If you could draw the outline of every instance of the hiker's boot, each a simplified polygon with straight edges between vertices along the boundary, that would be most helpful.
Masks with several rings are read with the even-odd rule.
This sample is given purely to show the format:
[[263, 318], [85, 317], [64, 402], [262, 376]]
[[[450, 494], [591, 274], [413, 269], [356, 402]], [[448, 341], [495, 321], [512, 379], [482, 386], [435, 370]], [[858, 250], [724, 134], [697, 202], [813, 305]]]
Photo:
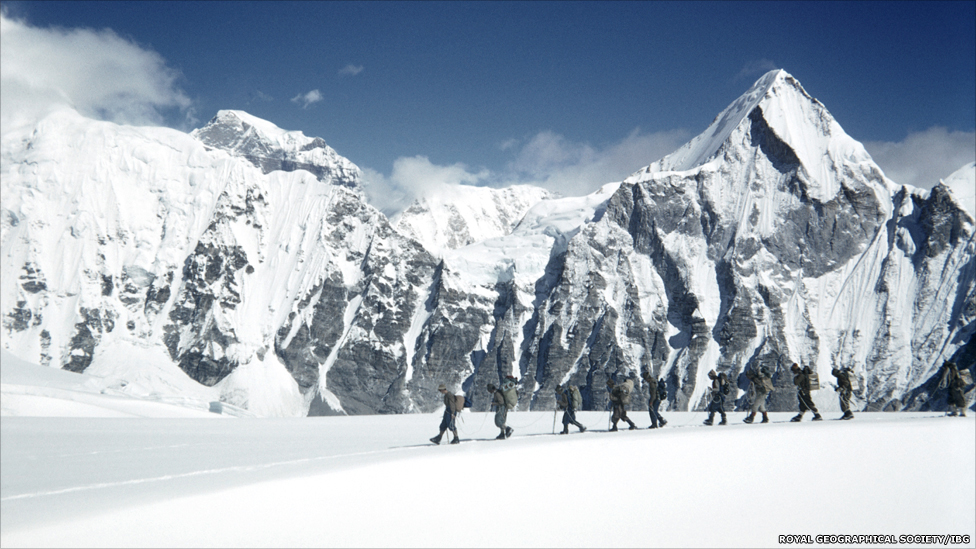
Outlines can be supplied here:
[[585, 432], [587, 429], [586, 427], [582, 425], [578, 425], [579, 431], [581, 433]]
[[763, 418], [761, 422], [762, 423], [767, 423], [769, 422], [769, 418], [767, 412], [762, 412], [762, 416]]
[[965, 409], [964, 409], [960, 411], [959, 416], [960, 417], [966, 417]]
[[629, 422], [629, 430], [634, 430], [638, 429], [636, 425], [632, 422]]
[[506, 426], [505, 429], [505, 437], [506, 439], [511, 437], [513, 432], [513, 429], [510, 427]]
[[502, 440], [506, 438], [506, 434], [504, 430], [502, 430], [498, 436], [497, 435], [496, 440]]
[[439, 445], [442, 438], [444, 434], [444, 431], [442, 431], [436, 436], [431, 438], [430, 441], [435, 444]]
[[460, 441], [458, 436], [455, 432], [454, 437], [451, 441], [450, 444], [459, 444]]
[[814, 412], [814, 417], [811, 419], [814, 421], [819, 421], [823, 419], [821, 415], [817, 412]]
[[744, 423], [751, 424], [754, 420], [755, 416], [754, 412], [750, 414], [745, 418], [743, 420]]
[[792, 418], [791, 419], [790, 421], [793, 422], [801, 422], [803, 417], [804, 413], [800, 412], [802, 413], [800, 413]]
[[713, 423], [714, 413], [713, 413], [709, 415], [707, 419], [703, 421], [703, 424], [706, 425], [711, 426]]
[[566, 435], [564, 434], [569, 434], [568, 425], [569, 424], [565, 424], [563, 430], [558, 434], [561, 434]]
[[656, 429], [658, 427], [657, 425], [652, 423], [653, 424], [649, 426], [648, 429]]
[[841, 419], [845, 420], [849, 420], [854, 418], [854, 416], [852, 412], [848, 411], [846, 411], [842, 417]]
[[721, 420], [719, 424], [720, 425], [727, 425], [727, 419], [725, 414], [722, 414], [721, 416]]
[[609, 430], [610, 432], [614, 432], [618, 431], [617, 425], [615, 423]]
[[667, 423], [668, 422], [664, 419], [662, 417], [659, 421], [659, 426], [663, 428]]
[[954, 411], [956, 410], [951, 410], [953, 411], [949, 411], [946, 415], [949, 417], [954, 417], [958, 414]]

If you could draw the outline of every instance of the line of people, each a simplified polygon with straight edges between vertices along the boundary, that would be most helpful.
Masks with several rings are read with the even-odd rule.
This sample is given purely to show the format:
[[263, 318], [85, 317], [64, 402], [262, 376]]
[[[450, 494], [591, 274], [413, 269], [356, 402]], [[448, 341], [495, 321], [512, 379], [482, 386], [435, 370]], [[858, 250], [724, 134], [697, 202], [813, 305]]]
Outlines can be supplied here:
[[[757, 414], [762, 414], [761, 423], [770, 423], [766, 402], [774, 387], [768, 370], [764, 366], [744, 372], [750, 383], [748, 394], [749, 412], [742, 422], [753, 424]], [[490, 383], [486, 385], [495, 411], [494, 422], [501, 432], [495, 439], [508, 439], [514, 431], [507, 424], [507, 413], [517, 405], [516, 379], [509, 375], [500, 388]], [[823, 420], [812, 398], [812, 390], [819, 390], [819, 377], [808, 367], [801, 367], [794, 362], [791, 367], [800, 412], [789, 421], [800, 422], [807, 411], [813, 411], [813, 421]], [[618, 431], [618, 423], [623, 420], [632, 431], [639, 428], [626, 414], [635, 387], [632, 378], [617, 384], [612, 378], [607, 381], [611, 411], [609, 432]], [[707, 374], [711, 382], [706, 410], [708, 415], [703, 424], [713, 425], [715, 415], [720, 414], [719, 426], [728, 424], [725, 410], [726, 398], [732, 391], [732, 385], [726, 374], [712, 370]], [[557, 385], [555, 389], [557, 408], [563, 411], [561, 434], [568, 434], [570, 425], [577, 427], [581, 433], [588, 429], [576, 419], [576, 414], [582, 407], [582, 398], [577, 386], [569, 385]], [[964, 388], [968, 383], [953, 362], [947, 362], [942, 366], [939, 387], [949, 387], [950, 416], [965, 416], [965, 401]], [[463, 395], [451, 394], [443, 383], [438, 388], [444, 397], [445, 409], [438, 435], [429, 440], [438, 445], [447, 430], [453, 433], [452, 445], [459, 442], [455, 421], [457, 414], [465, 407]], [[833, 368], [832, 373], [837, 382], [835, 387], [843, 414], [839, 419], [849, 420], [854, 418], [850, 405], [853, 394], [858, 387], [857, 378], [849, 368]], [[661, 402], [668, 397], [664, 380], [658, 380], [646, 369], [641, 375], [649, 391], [648, 411], [651, 419], [650, 430], [668, 424], [658, 411]]]

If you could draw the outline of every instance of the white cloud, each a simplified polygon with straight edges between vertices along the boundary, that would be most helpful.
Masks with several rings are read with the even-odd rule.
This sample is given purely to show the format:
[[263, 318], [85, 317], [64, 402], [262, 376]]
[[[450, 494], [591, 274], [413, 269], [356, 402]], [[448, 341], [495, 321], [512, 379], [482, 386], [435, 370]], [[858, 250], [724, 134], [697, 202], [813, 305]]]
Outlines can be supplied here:
[[476, 185], [485, 183], [491, 174], [486, 168], [476, 172], [470, 171], [464, 164], [458, 163], [448, 166], [441, 166], [434, 164], [425, 156], [401, 157], [394, 162], [390, 177], [368, 168], [363, 169], [367, 195], [371, 204], [390, 216], [406, 208], [415, 200], [444, 186], [463, 185]]
[[315, 89], [303, 94], [299, 94], [292, 98], [291, 101], [297, 104], [301, 104], [303, 109], [307, 108], [310, 105], [317, 102], [322, 101], [323, 97], [319, 90]]
[[864, 146], [889, 179], [899, 184], [905, 184], [921, 188], [930, 188], [965, 164], [976, 160], [976, 132], [949, 131], [942, 127], [933, 127], [924, 131], [911, 133], [901, 142], [865, 142]]
[[360, 74], [364, 69], [363, 65], [357, 66], [352, 64], [348, 64], [343, 68], [339, 70], [339, 75], [345, 75], [354, 76]]
[[580, 196], [593, 192], [605, 183], [622, 180], [634, 172], [673, 151], [687, 140], [688, 132], [681, 130], [648, 134], [635, 130], [625, 138], [602, 149], [598, 149], [586, 144], [573, 142], [551, 131], [541, 132], [530, 138], [521, 148], [517, 148], [518, 141], [508, 140], [502, 144], [505, 150], [513, 150], [514, 158], [501, 173], [493, 173], [486, 169], [474, 170], [461, 163], [445, 166], [435, 165], [425, 156], [401, 157], [395, 161], [390, 177], [369, 168], [363, 169], [370, 203], [390, 216], [408, 207], [415, 200], [445, 185], [483, 185], [495, 187], [505, 187], [518, 184], [530, 184], [546, 188], [566, 196]]
[[191, 102], [177, 84], [180, 76], [158, 53], [143, 48], [109, 30], [38, 28], [0, 12], [0, 120], [5, 131], [33, 122], [56, 108], [70, 106], [85, 116], [128, 124], [163, 124], [165, 109], [176, 109], [192, 119]]
[[540, 132], [527, 142], [508, 166], [507, 179], [515, 183], [525, 183], [540, 186], [567, 196], [580, 196], [594, 191], [606, 183], [622, 180], [641, 168], [674, 151], [688, 140], [689, 134], [686, 130], [674, 130], [645, 134], [636, 129], [620, 141], [599, 149], [585, 143], [571, 142], [561, 135], [548, 131]]

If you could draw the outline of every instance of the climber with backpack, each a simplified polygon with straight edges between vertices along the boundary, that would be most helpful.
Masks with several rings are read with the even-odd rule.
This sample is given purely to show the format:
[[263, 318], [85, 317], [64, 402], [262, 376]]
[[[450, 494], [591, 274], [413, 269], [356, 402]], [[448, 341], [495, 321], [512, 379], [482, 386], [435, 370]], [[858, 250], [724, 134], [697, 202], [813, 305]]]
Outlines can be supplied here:
[[665, 426], [667, 422], [658, 412], [658, 408], [662, 400], [666, 398], [666, 389], [663, 384], [663, 380], [659, 383], [649, 370], [644, 370], [641, 375], [643, 379], [647, 382], [649, 394], [648, 409], [651, 422], [649, 429], [652, 429]]
[[767, 399], [773, 387], [771, 379], [766, 368], [763, 366], [757, 369], [753, 368], [745, 372], [746, 377], [750, 382], [751, 409], [749, 414], [743, 421], [749, 424], [753, 423], [757, 412], [761, 413], [763, 418], [761, 423], [768, 423], [769, 421], [766, 404]]
[[795, 375], [793, 381], [797, 389], [797, 396], [799, 409], [799, 413], [790, 420], [792, 422], [800, 422], [807, 410], [811, 410], [814, 414], [813, 421], [818, 421], [823, 419], [812, 400], [811, 391], [819, 389], [819, 381], [813, 382], [818, 376], [807, 366], [801, 369], [798, 364], [794, 363], [791, 368], [791, 372]]
[[843, 411], [842, 420], [849, 420], [855, 418], [850, 409], [850, 403], [853, 392], [852, 380], [853, 372], [847, 367], [842, 368], [833, 368], [831, 373], [837, 380], [837, 385], [835, 389], [838, 393], [841, 410]]
[[637, 429], [636, 425], [627, 416], [626, 407], [629, 405], [634, 386], [633, 380], [629, 379], [620, 384], [616, 384], [611, 377], [607, 381], [607, 385], [610, 392], [610, 400], [612, 404], [612, 412], [611, 416], [612, 426], [609, 431], [614, 432], [618, 430], [617, 423], [621, 420], [625, 421], [630, 425], [629, 429], [633, 430]]
[[439, 444], [445, 432], [449, 430], [453, 433], [453, 438], [450, 443], [457, 444], [460, 442], [456, 426], [456, 417], [463, 409], [465, 401], [464, 395], [456, 395], [448, 391], [445, 384], [440, 384], [437, 389], [443, 396], [445, 407], [444, 415], [439, 427], [439, 434], [429, 440], [435, 444]]
[[492, 405], [495, 409], [494, 423], [500, 429], [500, 433], [495, 440], [501, 440], [509, 438], [513, 432], [512, 428], [506, 425], [507, 419], [507, 415], [509, 408], [506, 403], [505, 393], [500, 388], [496, 388], [494, 384], [488, 383], [487, 388], [488, 392], [492, 395]]
[[568, 426], [572, 424], [578, 428], [581, 433], [586, 431], [586, 427], [577, 421], [576, 416], [576, 411], [582, 407], [582, 398], [579, 389], [574, 385], [557, 385], [555, 389], [557, 397], [557, 406], [564, 412], [562, 418], [563, 429], [559, 434], [569, 434]]
[[953, 416], [966, 417], [966, 406], [965, 387], [972, 383], [972, 376], [968, 369], [959, 370], [956, 364], [950, 361], [946, 361], [941, 369], [941, 374], [939, 388], [947, 386], [948, 390], [948, 400], [947, 402], [949, 410], [946, 416], [955, 417]]
[[713, 381], [710, 390], [710, 401], [707, 410], [709, 413], [707, 419], [702, 423], [709, 426], [713, 424], [714, 416], [717, 411], [720, 414], [721, 420], [718, 425], [727, 425], [727, 417], [724, 409], [725, 405], [725, 397], [731, 392], [730, 383], [727, 376], [724, 372], [720, 374], [716, 374], [715, 370], [710, 370], [707, 376]]

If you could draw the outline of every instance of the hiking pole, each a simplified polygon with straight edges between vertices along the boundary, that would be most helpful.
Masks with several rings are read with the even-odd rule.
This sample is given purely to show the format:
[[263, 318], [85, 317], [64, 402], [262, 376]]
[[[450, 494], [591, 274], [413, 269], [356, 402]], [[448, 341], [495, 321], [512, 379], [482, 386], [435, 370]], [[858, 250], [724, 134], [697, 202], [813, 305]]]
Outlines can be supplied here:
[[553, 426], [552, 427], [552, 434], [555, 434], [556, 418], [557, 414], [557, 410], [554, 406]]

